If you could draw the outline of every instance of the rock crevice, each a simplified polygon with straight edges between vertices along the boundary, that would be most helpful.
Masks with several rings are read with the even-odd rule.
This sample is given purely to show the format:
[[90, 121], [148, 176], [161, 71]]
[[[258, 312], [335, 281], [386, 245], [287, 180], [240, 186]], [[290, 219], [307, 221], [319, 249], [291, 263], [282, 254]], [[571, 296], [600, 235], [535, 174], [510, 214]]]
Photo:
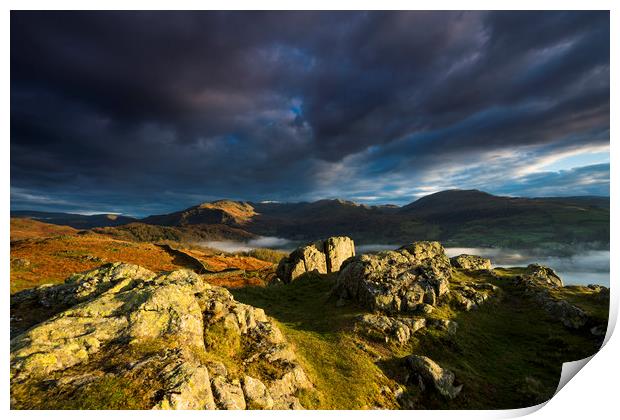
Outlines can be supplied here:
[[[81, 386], [81, 381], [70, 380], [82, 369], [93, 372], [110, 371], [88, 379], [91, 385], [104, 378], [130, 381], [137, 377], [152, 378], [148, 392], [157, 409], [187, 409], [302, 408], [295, 395], [298, 390], [312, 386], [291, 348], [278, 328], [261, 309], [237, 302], [226, 289], [208, 284], [199, 275], [187, 270], [158, 275], [137, 266], [117, 263], [108, 265], [71, 277], [62, 285], [39, 288], [19, 294], [15, 304], [27, 302], [32, 305], [69, 307], [11, 339], [11, 367], [12, 405], [17, 408], [26, 406], [27, 402], [18, 400], [24, 389], [48, 390], [44, 392], [69, 394]], [[246, 374], [250, 371], [260, 372], [260, 366], [271, 373], [263, 378]], [[222, 361], [234, 362], [236, 372], [228, 372]], [[254, 354], [253, 360], [244, 359], [247, 354]]]
[[331, 237], [325, 240], [320, 240], [302, 247], [298, 248], [280, 262], [277, 268], [276, 273], [279, 279], [285, 283], [289, 283], [303, 274], [307, 272], [316, 272], [321, 274], [325, 274], [339, 271], [344, 261], [351, 257], [355, 256], [355, 248], [353, 240], [347, 237]]

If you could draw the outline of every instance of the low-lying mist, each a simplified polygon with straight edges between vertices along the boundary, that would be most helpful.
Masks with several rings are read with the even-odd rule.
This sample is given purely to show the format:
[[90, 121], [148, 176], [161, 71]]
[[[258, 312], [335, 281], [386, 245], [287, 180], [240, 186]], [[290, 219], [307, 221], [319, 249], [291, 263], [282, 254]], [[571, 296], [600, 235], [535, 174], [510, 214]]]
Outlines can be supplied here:
[[209, 241], [201, 242], [199, 245], [220, 250], [226, 252], [245, 252], [257, 248], [268, 248], [282, 250], [292, 250], [294, 247], [293, 243], [288, 239], [276, 237], [261, 237], [244, 242], [236, 241]]
[[[493, 266], [526, 266], [532, 263], [538, 263], [552, 268], [561, 277], [565, 284], [597, 284], [609, 286], [610, 280], [609, 268], [610, 260], [610, 252], [606, 250], [583, 250], [576, 246], [574, 254], [561, 256], [553, 255], [545, 255], [544, 250], [520, 250], [501, 248], [446, 248], [446, 253], [451, 257], [461, 254], [468, 254], [477, 255], [491, 259]], [[225, 252], [244, 252], [257, 248], [268, 248], [286, 251], [290, 251], [301, 244], [294, 241], [278, 237], [260, 237], [246, 242], [232, 241], [212, 241], [202, 242], [201, 245], [221, 250]], [[359, 254], [397, 249], [402, 245], [390, 244], [364, 244], [356, 246], [356, 253]]]
[[526, 266], [532, 263], [538, 263], [551, 268], [561, 277], [565, 284], [598, 284], [609, 286], [610, 278], [609, 272], [610, 260], [610, 252], [606, 250], [576, 250], [575, 254], [563, 256], [546, 255], [540, 250], [516, 250], [500, 248], [447, 248], [446, 252], [450, 257], [462, 254], [468, 254], [479, 255], [491, 259], [494, 266]]

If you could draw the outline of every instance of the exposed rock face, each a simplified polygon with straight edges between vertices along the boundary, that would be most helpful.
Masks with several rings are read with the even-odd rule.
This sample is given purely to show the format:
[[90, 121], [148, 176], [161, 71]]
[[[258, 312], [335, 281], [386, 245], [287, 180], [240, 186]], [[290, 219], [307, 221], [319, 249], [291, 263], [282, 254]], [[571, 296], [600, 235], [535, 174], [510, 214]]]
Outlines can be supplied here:
[[515, 277], [515, 282], [522, 287], [540, 303], [546, 312], [563, 323], [567, 328], [576, 329], [582, 328], [588, 323], [589, 319], [586, 313], [580, 308], [562, 299], [558, 299], [552, 295], [551, 290], [564, 287], [562, 281], [552, 269], [536, 264], [532, 264], [527, 267], [524, 275]]
[[414, 374], [418, 376], [418, 382], [422, 390], [431, 385], [443, 396], [452, 399], [458, 395], [462, 389], [462, 385], [454, 386], [455, 375], [451, 371], [444, 369], [428, 357], [417, 355], [409, 355], [406, 360], [408, 366]]
[[442, 319], [427, 319], [427, 326], [436, 328], [441, 330], [446, 331], [450, 334], [455, 335], [458, 327], [458, 323], [454, 321], [450, 320]]
[[349, 258], [355, 256], [355, 248], [353, 240], [348, 237], [330, 237], [325, 242], [324, 248], [326, 256], [327, 270], [329, 272], [335, 272], [339, 271], [344, 261]]
[[560, 320], [567, 328], [576, 329], [584, 327], [588, 322], [588, 316], [582, 309], [564, 300], [556, 300], [552, 298], [545, 298], [538, 294], [539, 301], [542, 303], [544, 309], [552, 316]]
[[277, 275], [282, 282], [289, 283], [304, 273], [315, 271], [323, 274], [339, 271], [343, 262], [347, 259], [355, 255], [355, 249], [353, 240], [347, 237], [331, 237], [325, 240], [318, 241], [295, 250], [286, 258], [282, 259], [277, 268]]
[[[263, 310], [237, 302], [226, 289], [209, 285], [193, 272], [184, 270], [158, 275], [137, 266], [117, 263], [104, 266], [83, 274], [72, 276], [63, 285], [43, 287], [20, 293], [14, 304], [69, 307], [11, 340], [11, 372], [12, 406], [28, 408], [29, 401], [18, 398], [31, 391], [69, 394], [84, 385], [83, 370], [89, 371], [88, 383], [110, 375], [115, 379], [150, 378], [151, 383], [143, 385], [158, 409], [192, 409], [301, 408], [294, 394], [298, 389], [312, 386], [296, 359], [295, 355], [277, 327], [268, 319]], [[228, 373], [220, 360], [235, 360], [242, 369], [250, 369], [256, 363], [269, 366], [270, 376], [263, 378]]]
[[391, 317], [383, 315], [365, 314], [359, 317], [358, 322], [356, 326], [356, 330], [371, 338], [379, 339], [386, 342], [393, 340], [400, 344], [404, 344], [408, 342], [413, 334], [426, 326], [426, 318]]
[[246, 375], [243, 380], [243, 391], [247, 402], [250, 408], [267, 409], [273, 408], [274, 404], [273, 398], [272, 398], [264, 384], [259, 380]]
[[530, 284], [534, 286], [539, 285], [555, 287], [562, 287], [564, 286], [562, 281], [556, 273], [550, 268], [537, 264], [531, 264], [526, 268], [526, 272], [522, 279], [522, 282]]
[[470, 282], [465, 282], [460, 284], [453, 284], [450, 292], [450, 296], [453, 303], [456, 303], [456, 306], [467, 311], [475, 309], [480, 305], [491, 297], [497, 294], [500, 288], [490, 283]]
[[341, 268], [338, 279], [337, 290], [343, 298], [354, 299], [372, 311], [379, 311], [387, 313], [410, 312], [417, 310], [422, 304], [435, 305], [438, 298], [447, 293], [451, 276], [451, 265], [443, 247], [437, 242], [416, 242], [395, 251], [387, 251], [369, 255], [363, 255], [348, 259]]
[[461, 255], [451, 258], [450, 261], [453, 267], [468, 270], [474, 271], [479, 270], [489, 270], [492, 268], [490, 259], [485, 258], [478, 256], [465, 254], [461, 254]]

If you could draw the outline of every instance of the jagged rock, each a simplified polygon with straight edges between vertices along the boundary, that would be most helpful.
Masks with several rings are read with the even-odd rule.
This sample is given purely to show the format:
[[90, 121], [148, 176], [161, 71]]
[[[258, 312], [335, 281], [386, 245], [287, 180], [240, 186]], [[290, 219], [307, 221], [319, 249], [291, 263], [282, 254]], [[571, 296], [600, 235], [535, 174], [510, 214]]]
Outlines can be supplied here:
[[414, 374], [418, 375], [418, 379], [421, 384], [420, 388], [424, 390], [427, 386], [431, 385], [442, 395], [453, 400], [459, 394], [462, 389], [462, 385], [454, 386], [455, 375], [451, 371], [444, 369], [428, 357], [417, 355], [411, 355], [406, 358], [407, 364]]
[[499, 291], [500, 288], [490, 283], [466, 282], [457, 284], [453, 284], [450, 292], [450, 296], [453, 302], [461, 309], [468, 311], [475, 309]]
[[393, 251], [386, 251], [375, 254], [358, 256], [348, 259], [342, 266], [338, 277], [337, 292], [344, 298], [354, 299], [371, 310], [391, 313], [416, 311], [423, 303], [435, 305], [438, 298], [447, 293], [451, 276], [451, 266], [443, 248], [438, 242], [417, 242]]
[[347, 259], [355, 255], [354, 241], [347, 237], [331, 237], [299, 248], [294, 251], [287, 257], [282, 259], [279, 264], [276, 271], [277, 276], [283, 283], [289, 283], [304, 273], [313, 271], [324, 274], [339, 271], [342, 263]]
[[421, 304], [419, 308], [422, 314], [429, 314], [433, 312], [434, 310], [434, 306], [427, 304]]
[[270, 409], [274, 407], [274, 402], [265, 385], [259, 380], [246, 375], [243, 380], [242, 385], [243, 391], [249, 408]]
[[541, 295], [538, 295], [539, 300], [543, 304], [543, 308], [552, 316], [560, 320], [566, 328], [577, 329], [584, 327], [588, 323], [589, 318], [583, 310], [576, 306], [564, 300], [557, 300], [550, 297], [546, 298]]
[[305, 373], [300, 367], [295, 367], [284, 375], [279, 379], [274, 381], [268, 386], [268, 390], [274, 401], [274, 409], [301, 409], [303, 408], [296, 397], [291, 395], [298, 389], [306, 389], [312, 387], [312, 385]]
[[442, 330], [447, 331], [450, 335], [455, 335], [458, 327], [458, 323], [454, 321], [443, 319], [427, 319], [427, 326], [433, 327]]
[[347, 237], [330, 237], [325, 242], [324, 249], [326, 257], [327, 267], [327, 272], [330, 273], [339, 271], [343, 262], [349, 258], [355, 256], [355, 249], [353, 240]]
[[182, 361], [178, 364], [171, 363], [164, 368], [161, 373], [169, 384], [161, 401], [156, 404], [155, 409], [216, 409], [210, 382], [210, 377], [207, 368], [198, 364]]
[[462, 254], [451, 258], [450, 261], [453, 267], [474, 271], [479, 270], [489, 270], [492, 268], [490, 259], [484, 258], [479, 256], [464, 254]]
[[388, 342], [393, 339], [400, 344], [404, 344], [410, 340], [412, 334], [426, 326], [426, 318], [391, 317], [383, 315], [365, 314], [358, 317], [357, 331], [362, 333], [371, 338], [379, 339]]
[[231, 410], [242, 410], [246, 409], [246, 404], [243, 391], [238, 380], [229, 382], [226, 378], [219, 376], [212, 379], [213, 393], [217, 401], [217, 405], [220, 409]]
[[515, 277], [515, 283], [520, 286], [540, 304], [546, 312], [561, 322], [566, 327], [572, 329], [578, 329], [587, 325], [589, 321], [588, 315], [580, 308], [562, 299], [560, 299], [552, 295], [551, 290], [564, 287], [562, 281], [552, 269], [536, 264], [530, 264], [523, 275]]
[[[106, 363], [116, 378], [149, 377], [154, 385], [145, 389], [158, 409], [253, 408], [301, 408], [294, 394], [299, 389], [312, 386], [298, 362], [294, 352], [278, 328], [261, 309], [237, 302], [226, 289], [210, 285], [192, 271], [184, 270], [158, 275], [140, 267], [127, 264], [110, 264], [70, 278], [62, 285], [39, 288], [21, 294], [20, 301], [41, 307], [58, 304], [64, 309], [11, 340], [11, 388], [21, 388], [20, 395], [52, 389], [47, 384], [53, 384], [54, 392], [69, 395], [83, 380], [68, 379], [83, 376], [83, 370], [95, 372], [84, 380], [97, 382], [101, 363]], [[269, 364], [269, 378], [250, 378], [242, 371], [232, 378], [217, 354], [228, 357], [252, 354], [243, 364], [243, 369], [250, 369], [254, 363]], [[28, 402], [12, 398], [15, 408], [27, 406]], [[258, 382], [268, 390], [261, 398]], [[246, 393], [252, 396], [246, 404]]]
[[64, 283], [56, 285], [48, 284], [14, 293], [11, 297], [11, 306], [27, 303], [34, 304], [47, 308], [59, 308], [63, 309], [100, 294], [124, 280], [137, 278], [147, 280], [155, 277], [155, 273], [138, 266], [127, 264], [115, 263], [105, 265], [95, 270], [72, 275]]
[[531, 264], [527, 266], [525, 274], [522, 277], [522, 282], [531, 284], [532, 285], [542, 285], [554, 287], [562, 287], [564, 286], [562, 281], [556, 273], [550, 268], [537, 264]]

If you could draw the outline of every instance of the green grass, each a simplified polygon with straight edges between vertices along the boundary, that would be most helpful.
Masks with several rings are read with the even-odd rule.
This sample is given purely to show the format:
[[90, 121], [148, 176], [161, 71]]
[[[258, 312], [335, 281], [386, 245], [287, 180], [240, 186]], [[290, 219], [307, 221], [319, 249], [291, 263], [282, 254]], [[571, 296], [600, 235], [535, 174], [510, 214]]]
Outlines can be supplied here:
[[302, 391], [299, 397], [304, 407], [312, 409], [367, 409], [377, 406], [388, 407], [392, 405], [380, 392], [380, 387], [392, 383], [381, 371], [374, 361], [374, 356], [368, 347], [353, 334], [351, 327], [355, 316], [362, 310], [354, 305], [336, 306], [334, 300], [330, 298], [330, 291], [334, 283], [333, 277], [307, 274], [291, 284], [264, 288], [254, 287], [235, 289], [233, 293], [236, 299], [242, 302], [263, 308], [268, 315], [276, 319], [278, 324], [287, 338], [294, 346], [301, 363], [315, 386], [312, 390]]
[[144, 393], [141, 388], [142, 382], [120, 377], [105, 377], [77, 390], [70, 398], [59, 400], [49, 401], [45, 409], [86, 410], [120, 410], [145, 409]]
[[[338, 308], [329, 293], [335, 281], [332, 276], [307, 275], [292, 284], [265, 288], [254, 287], [234, 290], [235, 299], [264, 309], [268, 315], [276, 319], [289, 341], [293, 343], [304, 367], [316, 386], [314, 390], [303, 392], [300, 398], [307, 408], [350, 409], [395, 405], [379, 391], [384, 384], [394, 388], [397, 382], [404, 388], [414, 408], [486, 409], [515, 408], [533, 405], [549, 399], [557, 387], [563, 362], [585, 358], [598, 350], [598, 342], [590, 336], [571, 332], [550, 317], [534, 302], [513, 285], [510, 276], [520, 273], [522, 268], [500, 270], [500, 279], [478, 273], [476, 279], [466, 272], [455, 271], [453, 282], [482, 281], [494, 283], [502, 288], [501, 299], [491, 300], [472, 312], [459, 312], [444, 304], [436, 309], [432, 317], [455, 320], [459, 325], [455, 336], [431, 328], [417, 332], [406, 347], [363, 340], [352, 332], [353, 318], [364, 311], [352, 303]], [[416, 386], [407, 386], [403, 358], [411, 353], [425, 355], [456, 373], [457, 383], [464, 384], [462, 393], [455, 400], [448, 400], [432, 392], [421, 393]]]
[[[478, 309], [470, 312], [458, 312], [445, 306], [434, 313], [436, 317], [455, 320], [459, 325], [455, 336], [451, 337], [447, 333], [429, 329], [425, 334], [417, 335], [406, 351], [427, 355], [442, 366], [455, 372], [457, 380], [464, 385], [461, 395], [450, 402], [440, 398], [415, 395], [414, 400], [419, 408], [449, 408], [453, 409], [470, 408], [496, 409], [529, 406], [545, 401], [553, 395], [558, 383], [563, 362], [575, 360], [589, 356], [598, 350], [598, 343], [593, 337], [570, 332], [545, 313], [537, 303], [522, 294], [510, 280], [481, 275], [481, 279], [495, 284], [502, 288], [501, 298], [487, 302]], [[456, 272], [456, 280], [465, 280], [468, 276], [462, 272]]]
[[[165, 365], [165, 361], [159, 361], [150, 369], [126, 370], [127, 364], [151, 356], [162, 354], [168, 349], [178, 347], [177, 343], [160, 339], [146, 340], [139, 345], [129, 345], [125, 344], [111, 345], [103, 351], [93, 354], [87, 363], [73, 366], [63, 371], [53, 372], [46, 378], [49, 382], [27, 381], [11, 385], [12, 409], [83, 410], [151, 409], [156, 401], [156, 392], [164, 387], [158, 376], [158, 371]], [[93, 379], [82, 385], [68, 385], [56, 387], [53, 383], [64, 378], [78, 378], [88, 376]], [[122, 374], [116, 373], [123, 370]]]
[[[238, 301], [262, 308], [273, 318], [291, 344], [314, 387], [297, 393], [301, 402], [307, 409], [344, 409], [399, 408], [399, 403], [386, 388], [393, 390], [399, 386], [404, 389], [408, 408], [425, 409], [493, 409], [525, 407], [545, 401], [553, 395], [559, 379], [562, 363], [590, 356], [599, 349], [599, 341], [586, 332], [571, 332], [549, 316], [531, 297], [525, 295], [512, 281], [512, 276], [522, 273], [522, 268], [496, 269], [499, 276], [455, 270], [452, 283], [488, 281], [503, 289], [498, 296], [470, 312], [458, 311], [444, 303], [432, 311], [431, 317], [457, 321], [458, 327], [455, 336], [432, 328], [417, 331], [407, 345], [366, 340], [354, 332], [355, 318], [365, 310], [352, 302], [339, 307], [331, 293], [336, 275], [306, 274], [290, 284], [267, 287], [248, 287], [231, 290]], [[157, 375], [160, 366], [156, 364], [145, 370], [129, 371], [121, 375], [114, 374], [120, 366], [178, 347], [178, 343], [156, 340], [135, 346], [123, 345], [94, 354], [87, 364], [74, 366], [63, 372], [53, 372], [48, 380], [97, 373], [97, 379], [82, 387], [69, 387], [56, 391], [34, 388], [25, 384], [15, 384], [10, 392], [18, 403], [14, 408], [114, 409], [151, 408], [156, 398], [155, 392], [163, 386]], [[234, 377], [243, 372], [261, 379], [281, 376], [277, 366], [257, 363], [241, 368], [245, 349], [251, 347], [250, 338], [227, 333], [224, 323], [210, 327], [205, 337], [206, 351], [193, 351], [205, 363], [222, 361]], [[423, 392], [408, 379], [404, 358], [411, 354], [425, 355], [455, 373], [457, 384], [463, 384], [463, 390], [457, 398], [448, 401], [429, 388]], [[606, 317], [606, 305], [587, 288], [569, 287], [557, 293], [593, 314]]]
[[609, 306], [606, 301], [602, 301], [600, 295], [587, 287], [581, 286], [570, 286], [551, 292], [555, 297], [566, 300], [582, 309], [594, 320], [601, 323], [606, 323], [609, 315]]

